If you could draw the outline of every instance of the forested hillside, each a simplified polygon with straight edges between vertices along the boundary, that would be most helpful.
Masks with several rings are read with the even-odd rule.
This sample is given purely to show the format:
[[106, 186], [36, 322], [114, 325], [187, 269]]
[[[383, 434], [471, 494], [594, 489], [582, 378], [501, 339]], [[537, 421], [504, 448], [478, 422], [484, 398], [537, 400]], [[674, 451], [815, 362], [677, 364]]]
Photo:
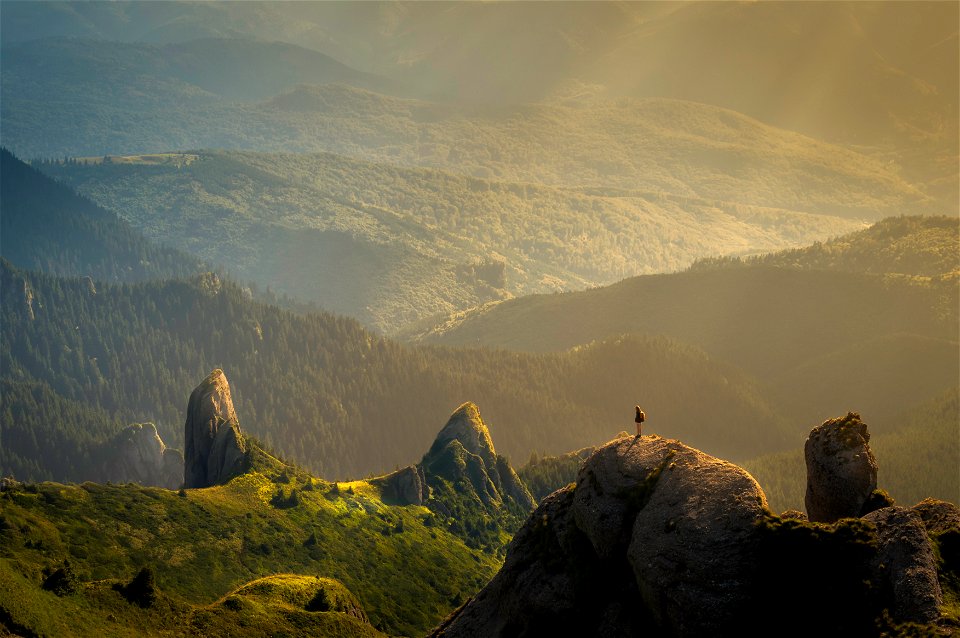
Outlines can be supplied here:
[[71, 188], [58, 183], [16, 158], [4, 148], [0, 151], [0, 255], [24, 268], [71, 276], [89, 276], [96, 280], [127, 281], [184, 276], [200, 272], [202, 268], [199, 260], [184, 253], [147, 240], [116, 215], [75, 194]]
[[465, 177], [435, 170], [407, 169], [328, 154], [310, 155], [202, 152], [46, 163], [39, 167], [125, 218], [152, 239], [172, 243], [249, 281], [357, 318], [388, 333], [417, 320], [516, 295], [581, 288], [617, 280], [632, 274], [678, 270], [703, 255], [753, 252], [809, 243], [861, 227], [860, 222], [654, 191], [571, 190], [527, 183]]
[[[783, 412], [805, 424], [857, 409], [880, 430], [894, 426], [893, 414], [958, 384], [958, 309], [957, 263], [958, 221], [944, 218], [900, 218], [882, 222], [877, 229], [798, 251], [758, 259], [740, 267], [698, 267], [682, 273], [633, 278], [609, 287], [575, 293], [531, 296], [463, 313], [419, 336], [424, 341], [448, 344], [483, 344], [523, 351], [561, 350], [621, 333], [664, 334], [699, 346], [711, 354], [762, 378]], [[813, 268], [826, 254], [833, 254], [830, 270]], [[778, 261], [810, 264], [803, 268], [778, 266]]]
[[[164, 440], [175, 447], [181, 445], [183, 401], [195, 380], [218, 366], [229, 374], [244, 429], [325, 478], [347, 478], [415, 462], [433, 438], [435, 424], [466, 398], [480, 405], [502, 452], [523, 459], [534, 449], [556, 453], [605, 440], [628, 424], [632, 406], [640, 396], [650, 404], [654, 430], [663, 427], [706, 449], [731, 456], [757, 454], [784, 446], [785, 419], [766, 404], [749, 378], [730, 367], [710, 360], [701, 351], [663, 339], [625, 339], [593, 346], [572, 354], [522, 355], [505, 351], [411, 348], [371, 334], [353, 320], [322, 314], [298, 315], [248, 299], [240, 288], [211, 274], [190, 280], [126, 285], [97, 284], [95, 293], [86, 281], [19, 271], [3, 262], [1, 362], [4, 372], [13, 382], [46, 385], [72, 405], [93, 409], [91, 420], [100, 429], [107, 423], [155, 422]], [[3, 397], [3, 471], [16, 470], [21, 478], [83, 479], [83, 454], [65, 465], [46, 464], [44, 429], [70, 426], [49, 422], [14, 399], [33, 396], [25, 389]], [[704, 399], [690, 405], [689, 395]], [[43, 462], [42, 473], [30, 469]]]

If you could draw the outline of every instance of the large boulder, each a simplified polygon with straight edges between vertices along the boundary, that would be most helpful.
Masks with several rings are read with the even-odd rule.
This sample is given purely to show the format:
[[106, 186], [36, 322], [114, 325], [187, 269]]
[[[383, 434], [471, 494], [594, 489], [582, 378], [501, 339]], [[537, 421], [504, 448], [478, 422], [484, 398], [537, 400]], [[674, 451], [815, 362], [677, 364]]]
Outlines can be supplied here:
[[503, 569], [486, 588], [433, 633], [437, 636], [638, 635], [721, 635], [735, 631], [737, 613], [749, 606], [753, 590], [749, 582], [757, 522], [765, 516], [766, 499], [756, 482], [742, 469], [671, 440], [649, 437], [622, 437], [602, 447], [585, 461], [575, 485], [548, 495], [511, 542]]
[[153, 486], [176, 489], [183, 483], [183, 457], [179, 450], [167, 448], [153, 423], [129, 425], [104, 445], [104, 473], [106, 480], [118, 483], [134, 482], [146, 486]]
[[523, 636], [617, 636], [639, 635], [642, 624], [633, 622], [636, 613], [627, 614], [630, 620], [622, 621], [624, 607], [636, 611], [639, 596], [622, 569], [610, 569], [611, 565], [597, 557], [584, 533], [577, 528], [572, 511], [574, 491], [568, 487], [553, 493], [543, 500], [511, 542], [504, 565], [491, 582], [430, 635], [436, 638]]
[[869, 434], [859, 415], [851, 412], [844, 417], [829, 420], [812, 430], [804, 446], [807, 471], [807, 481], [805, 504], [809, 520], [817, 522], [833, 522], [845, 517], [860, 517], [864, 512], [864, 508], [877, 486], [877, 464], [869, 445]]
[[662, 625], [669, 627], [675, 635], [704, 634], [712, 627], [720, 629], [735, 627], [742, 611], [750, 601], [749, 586], [752, 576], [752, 542], [757, 521], [766, 514], [767, 504], [764, 493], [752, 476], [740, 467], [677, 443], [665, 445], [663, 458], [641, 488], [646, 501], [634, 520], [628, 555], [641, 595]]
[[672, 440], [650, 437], [624, 437], [599, 449], [584, 465], [579, 473], [573, 503], [573, 516], [601, 559], [612, 559], [626, 553], [642, 598], [661, 624], [673, 627], [680, 634], [726, 625], [729, 615], [748, 600], [744, 583], [749, 577], [749, 540], [766, 507], [765, 496], [756, 481], [743, 469]]
[[201, 488], [225, 483], [246, 470], [247, 462], [246, 446], [233, 405], [228, 382], [222, 370], [216, 369], [192, 391], [188, 404], [185, 426], [184, 480], [186, 488]]

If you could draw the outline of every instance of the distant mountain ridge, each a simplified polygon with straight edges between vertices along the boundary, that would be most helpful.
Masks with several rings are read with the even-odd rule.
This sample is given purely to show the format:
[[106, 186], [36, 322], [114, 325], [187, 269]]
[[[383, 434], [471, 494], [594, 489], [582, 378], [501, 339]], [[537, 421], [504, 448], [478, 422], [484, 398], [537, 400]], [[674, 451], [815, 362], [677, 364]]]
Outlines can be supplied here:
[[[239, 95], [262, 83], [289, 86], [317, 81], [297, 60], [313, 55], [318, 69], [332, 67], [319, 56], [328, 55], [368, 74], [378, 74], [422, 99], [466, 105], [502, 105], [535, 102], [584, 106], [619, 98], [669, 98], [720, 106], [776, 126], [856, 148], [864, 155], [900, 166], [904, 178], [939, 202], [939, 211], [955, 214], [958, 190], [957, 84], [958, 70], [957, 8], [951, 3], [899, 3], [746, 4], [690, 3], [564, 4], [528, 5], [469, 3], [441, 7], [430, 4], [270, 4], [212, 5], [185, 3], [145, 11], [135, 3], [113, 3], [109, 6], [11, 3], [4, 9], [4, 49], [36, 47], [36, 38], [47, 38], [47, 47], [69, 35], [115, 42], [115, 47], [166, 48], [174, 60], [197, 41], [220, 41], [224, 52], [269, 44], [264, 55], [276, 62], [247, 88], [236, 82], [218, 90]], [[82, 133], [58, 125], [56, 99], [17, 103], [18, 91], [5, 84], [5, 142], [28, 156], [155, 152], [161, 149], [236, 146], [225, 142], [240, 121], [249, 132], [247, 148], [267, 149], [270, 137], [251, 130], [258, 114], [230, 107], [211, 118], [171, 101], [163, 111], [150, 107], [150, 100], [164, 102], [166, 94], [180, 93], [180, 103], [192, 100], [184, 84], [155, 81], [139, 111], [153, 111], [154, 117], [136, 122], [137, 131], [110, 130], [93, 116]], [[210, 88], [228, 78], [245, 78], [243, 67], [260, 68], [235, 53], [241, 70], [223, 69]], [[103, 102], [87, 112], [109, 112], [124, 129], [135, 122]], [[309, 124], [284, 143], [288, 150], [313, 135]], [[16, 115], [33, 108], [34, 128]], [[279, 55], [279, 48], [299, 47], [296, 55]], [[365, 80], [351, 73], [346, 81], [361, 86]], [[14, 68], [5, 50], [5, 77]], [[64, 63], [53, 57], [47, 71]], [[72, 58], [89, 56], [82, 47]], [[113, 99], [124, 98], [121, 91], [111, 91]]]

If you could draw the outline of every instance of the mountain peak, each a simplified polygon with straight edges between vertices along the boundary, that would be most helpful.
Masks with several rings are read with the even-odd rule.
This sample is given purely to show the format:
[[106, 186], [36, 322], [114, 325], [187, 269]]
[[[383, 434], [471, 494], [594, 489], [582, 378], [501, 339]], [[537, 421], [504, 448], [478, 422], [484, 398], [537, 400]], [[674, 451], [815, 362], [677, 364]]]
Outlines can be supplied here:
[[464, 479], [471, 485], [476, 496], [484, 505], [496, 509], [511, 500], [524, 512], [532, 511], [536, 503], [505, 457], [496, 454], [489, 430], [483, 422], [477, 405], [466, 401], [455, 410], [437, 436], [429, 452], [425, 455], [420, 463], [426, 482], [436, 489], [443, 481], [454, 482]]
[[486, 462], [493, 462], [496, 458], [496, 452], [488, 428], [483, 422], [477, 405], [468, 401], [459, 406], [451, 415], [446, 424], [438, 434], [432, 447], [431, 453], [440, 449], [450, 441], [456, 439], [467, 451], [480, 457]]

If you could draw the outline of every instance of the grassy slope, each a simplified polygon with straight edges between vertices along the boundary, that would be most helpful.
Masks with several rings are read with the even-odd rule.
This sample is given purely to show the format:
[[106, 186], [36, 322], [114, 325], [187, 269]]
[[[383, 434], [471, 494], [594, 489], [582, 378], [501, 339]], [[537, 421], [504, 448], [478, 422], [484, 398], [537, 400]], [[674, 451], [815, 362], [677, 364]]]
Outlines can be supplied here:
[[[25, 636], [46, 635], [133, 637], [141, 636], [201, 634], [212, 637], [235, 636], [241, 627], [244, 636], [265, 638], [278, 635], [320, 635], [332, 638], [375, 638], [385, 636], [369, 624], [345, 613], [334, 611], [308, 611], [300, 600], [290, 601], [290, 593], [304, 593], [309, 601], [316, 591], [332, 589], [335, 580], [289, 574], [267, 577], [241, 587], [209, 605], [192, 605], [160, 592], [155, 603], [146, 609], [127, 601], [114, 587], [119, 581], [105, 580], [81, 583], [71, 595], [59, 596], [39, 588], [34, 570], [20, 561], [0, 557], [0, 611], [8, 629]], [[247, 590], [265, 581], [277, 584], [268, 595], [249, 595]]]
[[[630, 274], [676, 270], [705, 255], [756, 252], [807, 243], [858, 228], [855, 221], [751, 205], [741, 198], [726, 202], [696, 197], [685, 187], [680, 197], [658, 184], [645, 191], [572, 190], [531, 184], [464, 177], [434, 170], [407, 169], [327, 154], [306, 155], [208, 152], [160, 159], [140, 156], [80, 165], [46, 165], [42, 168], [119, 214], [153, 240], [167, 242], [223, 266], [241, 278], [343, 312], [388, 332], [422, 318], [513, 295], [579, 288], [614, 281]], [[503, 263], [502, 276], [478, 274], [475, 263]]]
[[[155, 572], [157, 585], [169, 598], [173, 614], [208, 627], [214, 635], [230, 626], [232, 611], [260, 611], [254, 601], [222, 605], [231, 590], [248, 581], [288, 570], [305, 577], [335, 577], [357, 595], [373, 624], [394, 635], [420, 635], [488, 580], [500, 565], [493, 556], [469, 549], [446, 529], [447, 523], [425, 508], [386, 506], [379, 498], [379, 492], [367, 482], [340, 483], [338, 493], [331, 492], [332, 485], [299, 473], [263, 474], [255, 471], [221, 487], [188, 491], [184, 497], [167, 490], [135, 486], [38, 484], [3, 492], [2, 501], [3, 570], [4, 607], [16, 622], [44, 633], [66, 625], [84, 635], [96, 635], [106, 613], [122, 612], [102, 629], [129, 636], [121, 627], [132, 624], [157, 635], [171, 624], [164, 614], [132, 610], [96, 582], [111, 578], [126, 581], [143, 565]], [[57, 566], [66, 557], [84, 581], [94, 581], [59, 605], [50, 605], [52, 596], [38, 590], [42, 567]], [[300, 504], [279, 508], [269, 503], [279, 487], [288, 495], [296, 487]], [[275, 605], [284, 602], [273, 594], [265, 597]], [[285, 616], [282, 608], [267, 611]]]

